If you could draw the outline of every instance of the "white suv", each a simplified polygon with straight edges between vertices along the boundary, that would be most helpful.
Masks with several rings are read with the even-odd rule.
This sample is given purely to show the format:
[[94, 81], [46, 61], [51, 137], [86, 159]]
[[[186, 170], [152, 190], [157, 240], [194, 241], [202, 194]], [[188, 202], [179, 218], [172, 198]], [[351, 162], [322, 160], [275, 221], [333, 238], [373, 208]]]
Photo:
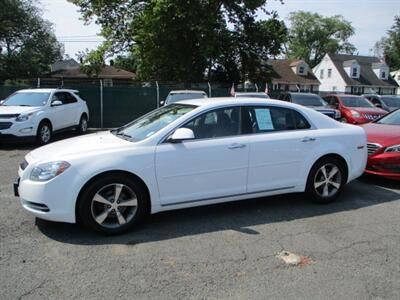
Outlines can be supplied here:
[[76, 128], [82, 133], [87, 131], [89, 115], [87, 106], [85, 101], [80, 98], [77, 90], [59, 89], [27, 89], [17, 91], [4, 100], [0, 102], [0, 140], [10, 140], [22, 138], [29, 139], [35, 139], [41, 144], [47, 144], [51, 140], [53, 132]]

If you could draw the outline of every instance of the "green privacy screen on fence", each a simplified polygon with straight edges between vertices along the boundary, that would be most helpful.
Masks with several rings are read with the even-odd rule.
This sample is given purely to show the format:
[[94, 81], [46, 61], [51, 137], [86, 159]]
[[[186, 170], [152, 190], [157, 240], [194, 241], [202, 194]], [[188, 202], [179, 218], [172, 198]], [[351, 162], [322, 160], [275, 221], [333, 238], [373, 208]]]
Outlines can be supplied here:
[[[213, 97], [229, 96], [230, 85], [224, 85], [203, 83], [197, 84], [187, 84], [165, 83], [161, 84], [153, 83], [113, 84], [112, 86], [102, 85], [98, 79], [84, 82], [75, 81], [65, 82], [41, 79], [40, 82], [40, 88], [56, 88], [62, 86], [67, 89], [71, 89], [78, 90], [80, 95], [86, 102], [89, 108], [90, 118], [89, 126], [93, 128], [108, 128], [119, 127], [149, 112], [157, 107], [157, 100], [164, 101], [168, 94], [171, 90], [192, 89], [205, 91], [209, 96], [210, 90]], [[0, 99], [4, 99], [16, 91], [22, 89], [37, 87], [38, 82], [33, 81], [26, 85], [0, 85]]]
[[113, 87], [105, 87], [103, 90], [103, 107], [104, 111], [103, 118], [103, 126], [107, 128], [112, 127], [121, 126], [143, 115], [157, 107], [157, 90], [152, 87], [128, 86], [115, 86]]

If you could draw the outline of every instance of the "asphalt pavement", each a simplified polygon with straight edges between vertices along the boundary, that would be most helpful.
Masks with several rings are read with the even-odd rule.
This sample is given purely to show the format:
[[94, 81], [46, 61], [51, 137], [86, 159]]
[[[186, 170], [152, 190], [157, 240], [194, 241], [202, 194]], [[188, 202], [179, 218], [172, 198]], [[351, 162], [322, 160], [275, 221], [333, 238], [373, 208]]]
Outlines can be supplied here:
[[[400, 299], [400, 183], [369, 177], [364, 177], [349, 184], [338, 202], [327, 205], [318, 205], [310, 203], [300, 195], [285, 195], [162, 213], [150, 216], [143, 225], [123, 235], [112, 237], [97, 235], [77, 225], [41, 221], [23, 211], [17, 198], [13, 196], [12, 183], [17, 175], [18, 164], [35, 145], [0, 145], [0, 299], [232, 299]], [[284, 250], [300, 257], [300, 264], [290, 265], [281, 259]], [[66, 138], [74, 134], [66, 134], [57, 138]]]

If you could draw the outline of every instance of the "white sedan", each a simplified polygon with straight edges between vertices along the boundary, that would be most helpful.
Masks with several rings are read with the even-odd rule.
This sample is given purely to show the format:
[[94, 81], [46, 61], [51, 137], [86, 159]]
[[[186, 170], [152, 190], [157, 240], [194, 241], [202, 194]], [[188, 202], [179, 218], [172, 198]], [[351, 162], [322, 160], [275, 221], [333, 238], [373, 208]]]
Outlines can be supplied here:
[[306, 107], [280, 101], [245, 98], [211, 98], [184, 101], [162, 107], [118, 129], [70, 139], [54, 143], [37, 149], [28, 154], [19, 169], [19, 178], [14, 185], [15, 194], [20, 197], [23, 208], [42, 219], [73, 223], [79, 220], [92, 229], [109, 234], [120, 233], [135, 225], [149, 213], [265, 196], [305, 191], [311, 200], [324, 203], [330, 202], [337, 198], [345, 184], [360, 176], [364, 171], [367, 159], [366, 134], [362, 128], [338, 122]]

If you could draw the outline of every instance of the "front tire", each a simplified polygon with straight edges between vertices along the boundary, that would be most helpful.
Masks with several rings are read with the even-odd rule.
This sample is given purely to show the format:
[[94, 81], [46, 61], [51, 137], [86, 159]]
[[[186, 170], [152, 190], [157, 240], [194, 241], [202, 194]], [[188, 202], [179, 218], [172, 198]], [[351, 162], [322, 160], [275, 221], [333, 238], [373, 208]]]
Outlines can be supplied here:
[[37, 134], [37, 141], [40, 145], [44, 145], [48, 144], [51, 140], [52, 136], [52, 129], [50, 123], [46, 121], [42, 121], [39, 125], [38, 127]]
[[345, 168], [341, 162], [337, 159], [333, 157], [326, 157], [317, 161], [311, 169], [308, 177], [306, 190], [306, 194], [311, 198], [313, 202], [320, 203], [328, 203], [332, 202], [337, 199], [344, 187], [346, 178]]
[[88, 228], [101, 233], [110, 235], [119, 234], [130, 229], [137, 224], [141, 222], [148, 212], [148, 198], [142, 186], [127, 176], [116, 174], [114, 175], [109, 175], [96, 179], [87, 186], [81, 195], [78, 208], [79, 217], [81, 222]]

